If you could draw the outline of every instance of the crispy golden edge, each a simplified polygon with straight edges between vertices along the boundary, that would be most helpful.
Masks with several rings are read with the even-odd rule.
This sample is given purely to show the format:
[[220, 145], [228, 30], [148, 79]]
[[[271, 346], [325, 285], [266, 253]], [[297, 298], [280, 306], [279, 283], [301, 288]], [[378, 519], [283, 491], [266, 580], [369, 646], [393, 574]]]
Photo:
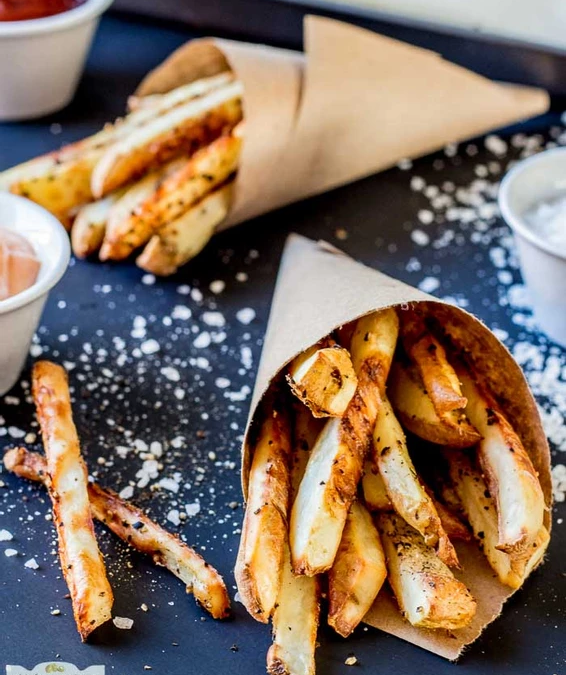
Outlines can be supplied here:
[[[97, 544], [89, 506], [87, 489], [88, 479], [86, 467], [82, 459], [76, 429], [73, 422], [69, 390], [66, 372], [62, 367], [47, 361], [39, 361], [34, 365], [32, 373], [32, 391], [45, 449], [48, 475], [47, 487], [53, 506], [53, 519], [57, 530], [59, 554], [62, 570], [70, 592], [75, 620], [81, 639], [85, 641], [94, 629], [111, 618], [113, 594], [107, 578], [104, 563]], [[73, 476], [72, 487], [68, 486]]]
[[243, 604], [253, 618], [264, 623], [268, 621], [274, 609], [280, 584], [285, 544], [287, 539], [287, 516], [290, 494], [290, 466], [291, 444], [289, 419], [283, 408], [274, 407], [267, 411], [256, 441], [249, 479], [248, 497], [235, 571], [236, 582]]
[[437, 414], [415, 367], [396, 359], [391, 368], [391, 375], [388, 381], [388, 395], [394, 407], [397, 416], [407, 430], [423, 439], [436, 444], [458, 448], [470, 447], [478, 443], [481, 437], [462, 411], [451, 411], [441, 416]]
[[[91, 511], [94, 518], [106, 525], [113, 533], [135, 549], [152, 557], [155, 563], [165, 567], [184, 582], [188, 593], [194, 593], [197, 602], [215, 618], [220, 619], [228, 616], [230, 605], [227, 589], [219, 573], [211, 566], [195, 551], [176, 536], [165, 530], [145, 515], [142, 511], [121, 498], [117, 494], [94, 483], [88, 483], [88, 491]], [[23, 478], [44, 484], [48, 483], [47, 464], [42, 456], [22, 448], [13, 448], [4, 455], [4, 464], [8, 470]]]
[[123, 191], [117, 191], [100, 200], [84, 205], [79, 209], [73, 222], [71, 233], [71, 242], [73, 251], [76, 256], [80, 258], [85, 258], [94, 254], [99, 250], [105, 235], [107, 220], [112, 207], [116, 202], [123, 195]]
[[124, 259], [137, 248], [145, 243], [162, 227], [180, 217], [212, 191], [221, 185], [237, 170], [242, 140], [237, 135], [233, 134], [218, 138], [200, 149], [182, 166], [164, 179], [146, 199], [120, 222], [109, 229], [102, 246], [100, 256], [104, 260], [117, 260]]
[[[509, 553], [528, 553], [543, 525], [545, 508], [544, 496], [534, 466], [519, 437], [490, 394], [461, 368], [458, 372], [468, 399], [467, 414], [483, 436], [478, 446], [477, 455], [489, 490], [495, 500], [498, 516], [499, 541], [498, 548]], [[514, 499], [513, 503], [508, 503], [511, 495]], [[517, 532], [518, 519], [522, 520]]]
[[412, 361], [416, 364], [426, 390], [433, 404], [437, 414], [441, 416], [446, 413], [464, 408], [467, 402], [466, 398], [462, 394], [458, 376], [449, 362], [443, 345], [428, 330], [423, 319], [416, 311], [401, 311], [400, 315], [402, 322], [401, 334], [405, 351]]
[[419, 533], [408, 525], [400, 516], [392, 513], [383, 513], [378, 516], [377, 521], [386, 557], [389, 581], [401, 611], [407, 620], [414, 626], [425, 628], [455, 630], [469, 625], [476, 612], [476, 602], [464, 584], [455, 578], [450, 570], [424, 542]]
[[373, 457], [386, 486], [387, 493], [397, 513], [423, 536], [426, 544], [435, 548], [440, 559], [450, 567], [459, 567], [457, 554], [449, 538], [442, 525], [434, 504], [421, 483], [409, 454], [405, 435], [386, 396], [383, 396], [373, 435]]
[[369, 610], [387, 577], [385, 557], [378, 532], [369, 513], [363, 504], [358, 501], [351, 505], [343, 532], [341, 542], [332, 567], [328, 573], [328, 624], [343, 637], [350, 635]]
[[313, 346], [295, 358], [288, 368], [287, 381], [294, 395], [307, 406], [315, 417], [342, 417], [356, 391], [358, 381], [351, 360], [349, 352], [345, 349], [335, 344], [326, 343]]

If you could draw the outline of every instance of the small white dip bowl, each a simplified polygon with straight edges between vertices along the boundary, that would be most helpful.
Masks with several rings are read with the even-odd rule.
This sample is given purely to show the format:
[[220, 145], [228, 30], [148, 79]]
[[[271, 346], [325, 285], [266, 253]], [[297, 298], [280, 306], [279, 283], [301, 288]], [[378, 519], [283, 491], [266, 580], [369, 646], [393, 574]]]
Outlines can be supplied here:
[[502, 181], [499, 193], [499, 206], [503, 217], [514, 232], [518, 248], [523, 276], [528, 287], [533, 301], [535, 318], [540, 327], [548, 336], [566, 348], [566, 255], [534, 231], [525, 221], [525, 214], [540, 203], [561, 196], [566, 196], [566, 147], [548, 150], [522, 161], [510, 170]]
[[0, 121], [11, 121], [35, 118], [57, 111], [69, 103], [73, 97], [85, 64], [86, 57], [101, 14], [111, 4], [112, 0], [88, 0], [74, 9], [48, 17], [22, 21], [0, 22]]
[[70, 256], [70, 247], [68, 234], [58, 220], [43, 208], [26, 199], [6, 193], [0, 193], [0, 226], [17, 232], [26, 238], [33, 247], [41, 265], [37, 280], [31, 287], [16, 295], [0, 301], [0, 395], [4, 394], [15, 384], [24, 365], [34, 333], [38, 325], [44, 305], [50, 290], [60, 279], [67, 268]]

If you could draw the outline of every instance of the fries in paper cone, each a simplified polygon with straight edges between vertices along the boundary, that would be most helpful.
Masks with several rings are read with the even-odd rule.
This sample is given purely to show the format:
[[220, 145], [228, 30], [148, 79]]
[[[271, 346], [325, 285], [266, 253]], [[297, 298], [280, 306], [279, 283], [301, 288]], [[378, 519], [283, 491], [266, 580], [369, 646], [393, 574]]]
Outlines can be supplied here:
[[[243, 446], [242, 479], [244, 496], [249, 500], [248, 485], [274, 473], [270, 462], [259, 463], [255, 453], [262, 448], [264, 424], [273, 413], [298, 419], [298, 429], [313, 429], [309, 443], [291, 438], [288, 468], [299, 462], [305, 467], [299, 486], [280, 482], [272, 495], [264, 479], [263, 504], [278, 503], [279, 514], [290, 514], [288, 534], [278, 526], [263, 534], [267, 550], [242, 538], [236, 576], [249, 548], [258, 568], [289, 542], [294, 573], [318, 580], [327, 575], [330, 603], [328, 623], [345, 636], [363, 621], [453, 661], [501, 612], [505, 602], [542, 560], [549, 540], [551, 496], [549, 451], [537, 409], [519, 366], [495, 336], [472, 315], [358, 263], [328, 244], [291, 235], [286, 245], [277, 282]], [[345, 410], [332, 418], [316, 419], [302, 397], [297, 398], [290, 372], [332, 340], [350, 353], [358, 385]], [[428, 417], [408, 435], [405, 421], [421, 411], [424, 395]], [[467, 442], [453, 444], [454, 432], [446, 433], [445, 419], [465, 428]], [[269, 567], [271, 583], [282, 578], [284, 561]], [[317, 392], [324, 386], [313, 372], [310, 389]], [[248, 566], [247, 587], [258, 581]], [[277, 409], [270, 404], [273, 388], [277, 391]], [[319, 378], [333, 379], [323, 368]]]
[[[130, 113], [94, 136], [0, 174], [0, 188], [32, 198], [70, 225], [78, 211], [77, 232], [72, 239], [77, 256], [98, 254], [103, 259], [120, 260], [139, 250], [138, 266], [159, 275], [171, 274], [198, 253], [215, 232], [293, 202], [328, 190], [390, 167], [403, 158], [414, 158], [487, 131], [546, 111], [549, 97], [541, 90], [495, 83], [442, 59], [440, 55], [328, 18], [308, 16], [304, 28], [305, 53], [211, 38], [192, 41], [179, 49], [146, 77], [130, 101]], [[171, 175], [163, 176], [163, 167], [184, 159]]]

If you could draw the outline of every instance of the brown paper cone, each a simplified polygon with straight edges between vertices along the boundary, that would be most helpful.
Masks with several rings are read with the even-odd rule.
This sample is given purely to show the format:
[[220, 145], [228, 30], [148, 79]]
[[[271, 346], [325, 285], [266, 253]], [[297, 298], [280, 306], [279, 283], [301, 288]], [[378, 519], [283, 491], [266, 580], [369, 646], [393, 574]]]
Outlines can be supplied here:
[[[503, 344], [477, 319], [460, 308], [445, 303], [399, 281], [358, 263], [328, 244], [315, 242], [292, 234], [288, 239], [281, 263], [251, 405], [249, 420], [243, 446], [242, 477], [245, 495], [251, 457], [248, 435], [261, 399], [271, 383], [295, 356], [340, 326], [368, 313], [387, 307], [423, 303], [426, 311], [438, 318], [456, 346], [469, 352], [474, 367], [504, 405], [507, 415], [522, 439], [539, 474], [547, 505], [551, 507], [550, 453], [536, 405], [521, 370]], [[365, 620], [369, 624], [451, 660], [456, 659], [465, 647], [475, 640], [486, 626], [499, 615], [506, 600], [512, 595], [513, 591], [500, 583], [475, 544], [464, 544], [457, 547], [463, 570], [458, 576], [471, 590], [478, 603], [476, 618], [468, 628], [451, 632], [414, 629], [401, 616], [393, 598], [382, 591]], [[545, 525], [550, 529], [550, 510]]]
[[198, 40], [185, 45], [145, 78], [137, 92], [141, 95], [166, 91], [189, 81], [227, 69], [228, 62], [244, 85], [245, 139], [233, 208], [225, 228], [289, 203], [311, 196], [395, 165], [400, 159], [419, 157], [447, 145], [546, 111], [549, 97], [542, 90], [498, 84], [442, 59], [439, 55], [348, 24], [312, 15], [305, 19], [305, 54], [268, 47], [223, 40]]

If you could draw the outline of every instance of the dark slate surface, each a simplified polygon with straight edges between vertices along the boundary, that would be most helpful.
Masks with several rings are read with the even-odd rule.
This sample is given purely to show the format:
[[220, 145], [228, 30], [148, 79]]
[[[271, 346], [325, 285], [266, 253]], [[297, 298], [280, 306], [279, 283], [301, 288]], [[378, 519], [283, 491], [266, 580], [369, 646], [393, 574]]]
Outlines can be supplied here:
[[[280, 256], [287, 233], [294, 230], [311, 237], [328, 239], [362, 261], [415, 285], [429, 275], [442, 281], [434, 293], [462, 300], [489, 325], [508, 332], [508, 344], [527, 339], [543, 351], [554, 350], [535, 331], [517, 326], [517, 309], [506, 305], [506, 286], [499, 281], [488, 250], [505, 240], [506, 231], [495, 221], [485, 238], [471, 244], [467, 225], [452, 224], [459, 237], [445, 248], [419, 247], [411, 238], [419, 209], [428, 208], [428, 200], [410, 189], [410, 175], [417, 174], [436, 186], [446, 179], [467, 186], [479, 160], [494, 160], [480, 145], [480, 155], [427, 158], [418, 162], [411, 173], [397, 169], [259, 219], [217, 237], [197, 260], [174, 277], [148, 286], [134, 264], [114, 266], [77, 262], [51, 295], [38, 336], [46, 356], [73, 364], [76, 421], [89, 465], [103, 483], [121, 489], [142, 465], [138, 452], [121, 459], [112, 448], [125, 444], [123, 427], [135, 438], [164, 443], [182, 434], [186, 439], [182, 449], [167, 449], [159, 478], [182, 472], [183, 486], [178, 494], [136, 488], [134, 499], [163, 522], [171, 506], [200, 501], [201, 512], [176, 528], [224, 574], [234, 595], [232, 571], [242, 510], [237, 463], [248, 401], [229, 402], [215, 382], [219, 376], [231, 379], [230, 392], [252, 387]], [[236, 673], [258, 675], [264, 672], [270, 630], [250, 619], [236, 602], [233, 619], [220, 624], [203, 615], [176, 579], [99, 530], [116, 595], [115, 614], [136, 620], [129, 633], [107, 625], [88, 646], [79, 642], [55, 555], [52, 524], [44, 519], [49, 507], [43, 491], [3, 473], [0, 494], [0, 527], [14, 533], [14, 541], [0, 543], [0, 549], [15, 548], [19, 555], [8, 558], [0, 551], [0, 669], [9, 664], [32, 665], [57, 658], [83, 667], [105, 663], [107, 672], [128, 675], [144, 672], [145, 664], [161, 675]], [[359, 660], [358, 671], [367, 673], [437, 675], [453, 672], [480, 675], [503, 671], [527, 675], [557, 675], [566, 671], [564, 600], [565, 593], [564, 526], [556, 525], [548, 562], [509, 603], [504, 617], [490, 626], [457, 666], [375, 630], [360, 628], [348, 642], [322, 628], [318, 653], [319, 672], [327, 675], [350, 672], [343, 660], [353, 651]], [[99, 124], [121, 112], [126, 97], [146, 71], [188, 37], [182, 31], [113, 17], [104, 19], [77, 98], [68, 109], [48, 120], [0, 127], [0, 169], [93, 131]], [[28, 369], [20, 385], [0, 405], [6, 428], [30, 429], [34, 409], [24, 398]], [[191, 326], [228, 334], [224, 341], [202, 350], [192, 346]], [[204, 311], [220, 311], [227, 321], [224, 329], [210, 329], [203, 323]], [[161, 351], [141, 358], [134, 350], [147, 338], [157, 339]], [[240, 346], [252, 347], [253, 369], [241, 371]], [[135, 316], [143, 316], [147, 322], [145, 339], [131, 336]], [[235, 314], [248, 306], [258, 314], [249, 326], [241, 325]], [[178, 304], [190, 307], [192, 320], [168, 319]], [[182, 375], [180, 383], [170, 383], [160, 371], [171, 365]], [[225, 291], [216, 297], [208, 287], [217, 278], [226, 281]], [[185, 285], [202, 290], [202, 300], [181, 294]], [[532, 122], [528, 130], [548, 130], [551, 118]], [[424, 227], [435, 239], [446, 227], [443, 222]], [[190, 365], [199, 356], [209, 359], [210, 371]], [[40, 566], [36, 572], [24, 567], [24, 562], [34, 555]], [[60, 136], [49, 132], [51, 123], [63, 125]], [[336, 228], [347, 230], [347, 240], [337, 241]], [[15, 440], [4, 434], [0, 447], [9, 447]], [[173, 393], [178, 386], [187, 392], [182, 402]], [[112, 466], [98, 464], [98, 457], [106, 457]], [[244, 271], [249, 277], [244, 283], [235, 277]], [[50, 615], [53, 608], [61, 608], [61, 616]], [[553, 353], [564, 365], [564, 352]], [[146, 614], [139, 609], [142, 602], [150, 607]], [[510, 273], [519, 280], [511, 259]], [[560, 505], [555, 516], [565, 515]]]

